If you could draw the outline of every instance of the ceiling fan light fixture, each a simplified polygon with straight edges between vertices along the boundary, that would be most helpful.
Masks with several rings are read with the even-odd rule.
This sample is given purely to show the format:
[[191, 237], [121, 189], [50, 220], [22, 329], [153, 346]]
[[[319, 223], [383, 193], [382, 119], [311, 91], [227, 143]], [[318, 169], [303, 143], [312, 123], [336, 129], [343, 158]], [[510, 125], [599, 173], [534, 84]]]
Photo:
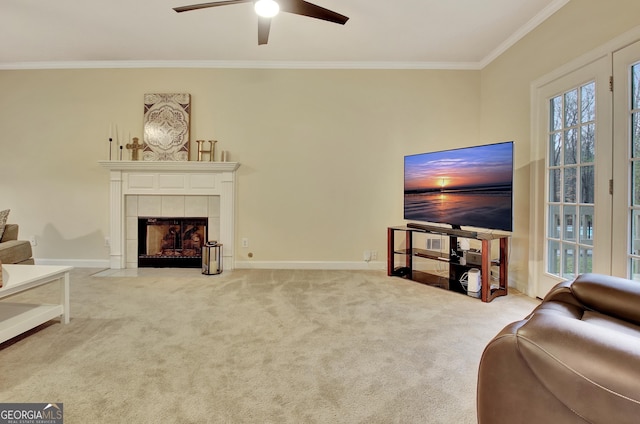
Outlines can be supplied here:
[[269, 18], [273, 17], [279, 13], [280, 8], [278, 4], [273, 0], [259, 0], [255, 3], [254, 7], [257, 14], [262, 17]]

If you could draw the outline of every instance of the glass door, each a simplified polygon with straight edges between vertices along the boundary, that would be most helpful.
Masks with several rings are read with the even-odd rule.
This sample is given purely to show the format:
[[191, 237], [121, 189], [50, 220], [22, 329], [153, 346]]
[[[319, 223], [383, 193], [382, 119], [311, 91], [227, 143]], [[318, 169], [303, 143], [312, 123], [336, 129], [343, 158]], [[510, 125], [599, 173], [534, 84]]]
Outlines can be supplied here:
[[570, 278], [579, 273], [592, 271], [593, 253], [593, 241], [595, 178], [594, 168], [596, 155], [595, 142], [596, 115], [595, 80], [591, 80], [557, 95], [549, 100], [550, 117], [547, 137], [549, 141], [549, 153], [547, 159], [547, 179], [549, 183], [547, 201], [547, 227], [546, 242], [547, 248], [546, 273], [563, 278]]
[[535, 159], [533, 178], [532, 241], [531, 247], [533, 259], [532, 281], [536, 284], [535, 295], [542, 298], [557, 282], [575, 277], [578, 273], [593, 272], [608, 273], [611, 267], [610, 254], [611, 198], [609, 187], [612, 172], [611, 131], [611, 95], [609, 89], [610, 61], [606, 55], [590, 64], [560, 77], [538, 88], [535, 97], [537, 116], [535, 120], [533, 155]]
[[612, 274], [640, 281], [640, 41], [614, 53], [613, 57], [614, 79], [614, 161], [615, 167], [614, 190], [614, 220], [612, 232], [613, 236], [613, 263]]

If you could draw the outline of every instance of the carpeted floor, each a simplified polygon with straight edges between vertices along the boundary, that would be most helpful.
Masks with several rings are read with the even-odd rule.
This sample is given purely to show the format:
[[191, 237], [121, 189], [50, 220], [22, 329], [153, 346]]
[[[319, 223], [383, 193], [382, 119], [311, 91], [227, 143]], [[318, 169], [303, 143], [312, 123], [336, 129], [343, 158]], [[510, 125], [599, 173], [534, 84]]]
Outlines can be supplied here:
[[[382, 271], [234, 270], [215, 276], [202, 276], [198, 270], [141, 270], [136, 277], [105, 277], [92, 275], [99, 270], [74, 269], [71, 279], [71, 324], [65, 325], [54, 322], [0, 345], [0, 402], [63, 402], [66, 424], [129, 423], [475, 423], [476, 371], [484, 345], [507, 323], [523, 318], [539, 301], [513, 293], [487, 304], [466, 296], [388, 276]], [[54, 284], [7, 299], [11, 301], [56, 302], [59, 296]]]

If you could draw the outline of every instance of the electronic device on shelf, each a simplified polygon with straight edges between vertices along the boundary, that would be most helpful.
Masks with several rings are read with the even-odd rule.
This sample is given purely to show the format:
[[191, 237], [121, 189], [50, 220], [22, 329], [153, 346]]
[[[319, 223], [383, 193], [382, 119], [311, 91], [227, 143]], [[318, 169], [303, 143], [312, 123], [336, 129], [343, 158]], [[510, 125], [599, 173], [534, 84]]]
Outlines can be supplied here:
[[512, 232], [513, 225], [513, 141], [404, 156], [404, 220], [420, 222], [406, 224], [412, 228], [420, 228], [426, 231], [443, 231], [442, 227], [432, 226], [427, 223], [446, 224], [453, 226], [448, 234], [463, 237], [475, 238], [476, 233], [472, 231], [462, 230], [461, 226], [507, 231]]
[[465, 256], [466, 260], [467, 265], [476, 265], [480, 266], [482, 263], [482, 255], [480, 251], [474, 251], [471, 250], [467, 251]]
[[480, 270], [476, 268], [471, 268], [468, 272], [467, 280], [468, 278], [467, 293], [468, 295], [473, 297], [480, 298], [481, 290], [481, 274]]
[[460, 237], [473, 238], [477, 237], [477, 232], [473, 231], [456, 228], [445, 228], [440, 226], [432, 225], [417, 223], [407, 223], [407, 227], [412, 228], [420, 229], [428, 232], [432, 232], [438, 234], [445, 234]]

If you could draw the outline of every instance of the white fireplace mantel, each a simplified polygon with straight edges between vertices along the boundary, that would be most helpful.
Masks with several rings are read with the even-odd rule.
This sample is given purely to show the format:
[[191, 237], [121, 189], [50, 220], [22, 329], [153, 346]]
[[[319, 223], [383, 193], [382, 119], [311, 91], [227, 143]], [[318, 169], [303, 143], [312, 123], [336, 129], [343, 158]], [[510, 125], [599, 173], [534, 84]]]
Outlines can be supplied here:
[[125, 241], [126, 221], [124, 210], [125, 206], [125, 196], [132, 195], [168, 196], [172, 195], [189, 196], [220, 196], [220, 241], [223, 245], [223, 259], [224, 269], [234, 269], [235, 213], [235, 199], [236, 195], [235, 184], [236, 171], [239, 166], [238, 162], [191, 162], [169, 161], [99, 161], [100, 165], [110, 171], [110, 265], [112, 269], [121, 269], [126, 267], [126, 245]]

